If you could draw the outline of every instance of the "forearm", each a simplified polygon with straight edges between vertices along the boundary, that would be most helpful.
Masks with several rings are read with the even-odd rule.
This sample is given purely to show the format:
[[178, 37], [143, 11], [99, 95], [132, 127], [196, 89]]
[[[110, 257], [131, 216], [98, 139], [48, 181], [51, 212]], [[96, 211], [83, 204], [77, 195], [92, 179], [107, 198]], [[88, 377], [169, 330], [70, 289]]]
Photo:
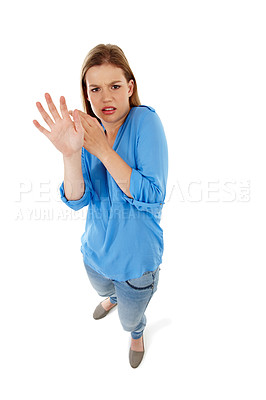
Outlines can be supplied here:
[[120, 188], [128, 197], [133, 198], [130, 192], [130, 180], [132, 169], [112, 148], [107, 150], [99, 157], [102, 162], [117, 184]]
[[64, 166], [64, 185], [65, 197], [69, 200], [79, 200], [83, 195], [85, 190], [85, 186], [82, 172], [81, 159], [81, 150], [70, 157], [63, 156]]

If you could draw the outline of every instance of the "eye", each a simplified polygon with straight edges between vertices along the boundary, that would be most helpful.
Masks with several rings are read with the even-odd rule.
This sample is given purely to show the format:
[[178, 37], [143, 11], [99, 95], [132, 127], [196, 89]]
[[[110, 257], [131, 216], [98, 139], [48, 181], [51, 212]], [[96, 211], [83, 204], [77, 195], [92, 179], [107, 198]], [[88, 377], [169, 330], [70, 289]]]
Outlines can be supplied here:
[[120, 88], [120, 85], [113, 85], [112, 88], [115, 89], [115, 90]]
[[91, 92], [95, 92], [99, 91], [99, 88], [95, 88], [91, 89]]

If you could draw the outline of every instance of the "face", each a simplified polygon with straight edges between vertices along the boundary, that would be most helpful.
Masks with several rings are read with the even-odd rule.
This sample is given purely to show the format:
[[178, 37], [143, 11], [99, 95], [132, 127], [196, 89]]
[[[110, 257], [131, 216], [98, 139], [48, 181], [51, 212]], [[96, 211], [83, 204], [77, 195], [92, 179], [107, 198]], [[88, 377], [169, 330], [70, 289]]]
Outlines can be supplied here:
[[102, 64], [104, 65], [90, 67], [85, 76], [87, 86], [88, 98], [94, 113], [102, 122], [106, 129], [109, 127], [115, 128], [121, 126], [130, 110], [129, 99], [133, 93], [134, 81], [127, 82], [122, 69], [110, 64]]

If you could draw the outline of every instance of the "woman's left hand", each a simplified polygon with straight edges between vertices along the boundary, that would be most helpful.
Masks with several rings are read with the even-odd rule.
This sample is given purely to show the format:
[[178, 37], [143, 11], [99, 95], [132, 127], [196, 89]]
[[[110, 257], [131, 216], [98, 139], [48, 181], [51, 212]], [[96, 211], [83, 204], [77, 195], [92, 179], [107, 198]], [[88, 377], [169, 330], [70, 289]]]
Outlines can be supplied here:
[[75, 126], [78, 132], [84, 132], [84, 142], [83, 147], [88, 151], [95, 156], [100, 159], [103, 154], [111, 148], [108, 142], [103, 128], [100, 124], [96, 118], [94, 118], [87, 114], [79, 110], [74, 110], [74, 112], [70, 111], [69, 112], [70, 115], [73, 116]]

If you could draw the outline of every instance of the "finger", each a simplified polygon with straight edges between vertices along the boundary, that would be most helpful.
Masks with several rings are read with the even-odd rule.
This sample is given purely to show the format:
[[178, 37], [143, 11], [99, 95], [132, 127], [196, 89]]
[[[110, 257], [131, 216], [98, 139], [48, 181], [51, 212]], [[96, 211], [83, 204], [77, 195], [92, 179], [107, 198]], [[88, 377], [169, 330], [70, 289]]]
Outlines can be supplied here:
[[79, 109], [80, 114], [84, 117], [87, 117], [85, 116], [90, 117], [90, 115], [80, 110]]
[[85, 133], [89, 134], [91, 130], [93, 127], [92, 125], [88, 124], [88, 122], [84, 117], [80, 116], [80, 120], [85, 132]]
[[95, 124], [95, 123], [98, 124], [98, 120], [97, 119], [93, 117], [88, 114], [84, 114], [84, 117], [89, 125], [92, 126], [96, 125]]
[[[90, 124], [88, 120], [89, 119], [86, 119], [87, 114], [86, 114], [79, 110], [76, 110], [78, 113], [80, 121], [86, 133], [87, 132], [88, 132], [93, 125]], [[74, 116], [73, 112], [71, 110], [71, 115]]]
[[90, 130], [95, 128], [95, 126], [98, 128], [100, 128], [103, 135], [105, 135], [105, 133], [104, 129], [97, 119], [89, 115], [78, 110], [81, 121], [82, 124], [85, 130], [85, 134], [86, 132], [88, 134]]
[[55, 121], [59, 120], [60, 118], [61, 120], [61, 117], [58, 112], [55, 106], [49, 93], [45, 93], [45, 98], [49, 109]]
[[36, 107], [37, 105], [38, 110], [42, 116], [44, 120], [50, 128], [51, 130], [53, 125], [54, 125], [54, 121], [51, 119], [49, 115], [44, 109], [40, 102], [36, 102]]
[[44, 135], [49, 137], [49, 134], [52, 132], [50, 132], [40, 125], [38, 121], [37, 120], [33, 120], [33, 123], [38, 130], [44, 134]]
[[[87, 121], [88, 124], [91, 125], [93, 119], [96, 119], [94, 118], [89, 116], [89, 114], [85, 113], [80, 110], [78, 110], [81, 120], [83, 120]], [[70, 110], [67, 112], [72, 116], [73, 116], [73, 112], [74, 111]], [[92, 118], [91, 121], [89, 118]], [[90, 117], [88, 118], [86, 119], [86, 117]]]
[[88, 117], [88, 119], [92, 125], [93, 123], [98, 125], [99, 123], [98, 119], [97, 118], [92, 116], [88, 114], [84, 114]]
[[68, 111], [68, 112], [71, 117], [71, 121], [73, 122], [73, 111], [69, 110], [71, 111]]
[[82, 125], [81, 119], [79, 113], [79, 112], [76, 108], [73, 113], [73, 115], [75, 127], [77, 131], [78, 132], [83, 134], [84, 133], [84, 129]]
[[98, 120], [98, 119], [87, 114], [86, 116], [89, 118], [86, 118], [87, 123], [91, 125], [90, 126], [94, 127], [96, 126], [100, 128], [103, 134], [104, 132], [105, 134], [103, 126], [101, 124]]
[[60, 108], [62, 115], [62, 117], [67, 119], [70, 120], [68, 109], [66, 103], [65, 97], [63, 96], [61, 96], [60, 99]]
[[103, 134], [105, 134], [105, 131], [103, 127], [99, 121], [98, 120], [98, 119], [89, 115], [87, 115], [89, 118], [87, 120], [88, 123], [92, 125], [90, 126], [96, 126], [100, 128]]
[[93, 125], [93, 119], [89, 114], [85, 113], [80, 110], [78, 110], [80, 117], [82, 121], [86, 121], [87, 125], [89, 125], [91, 128]]
[[[68, 111], [69, 115], [71, 115], [73, 118], [73, 111], [71, 110]], [[78, 111], [81, 119], [83, 118], [82, 113], [79, 109]]]

